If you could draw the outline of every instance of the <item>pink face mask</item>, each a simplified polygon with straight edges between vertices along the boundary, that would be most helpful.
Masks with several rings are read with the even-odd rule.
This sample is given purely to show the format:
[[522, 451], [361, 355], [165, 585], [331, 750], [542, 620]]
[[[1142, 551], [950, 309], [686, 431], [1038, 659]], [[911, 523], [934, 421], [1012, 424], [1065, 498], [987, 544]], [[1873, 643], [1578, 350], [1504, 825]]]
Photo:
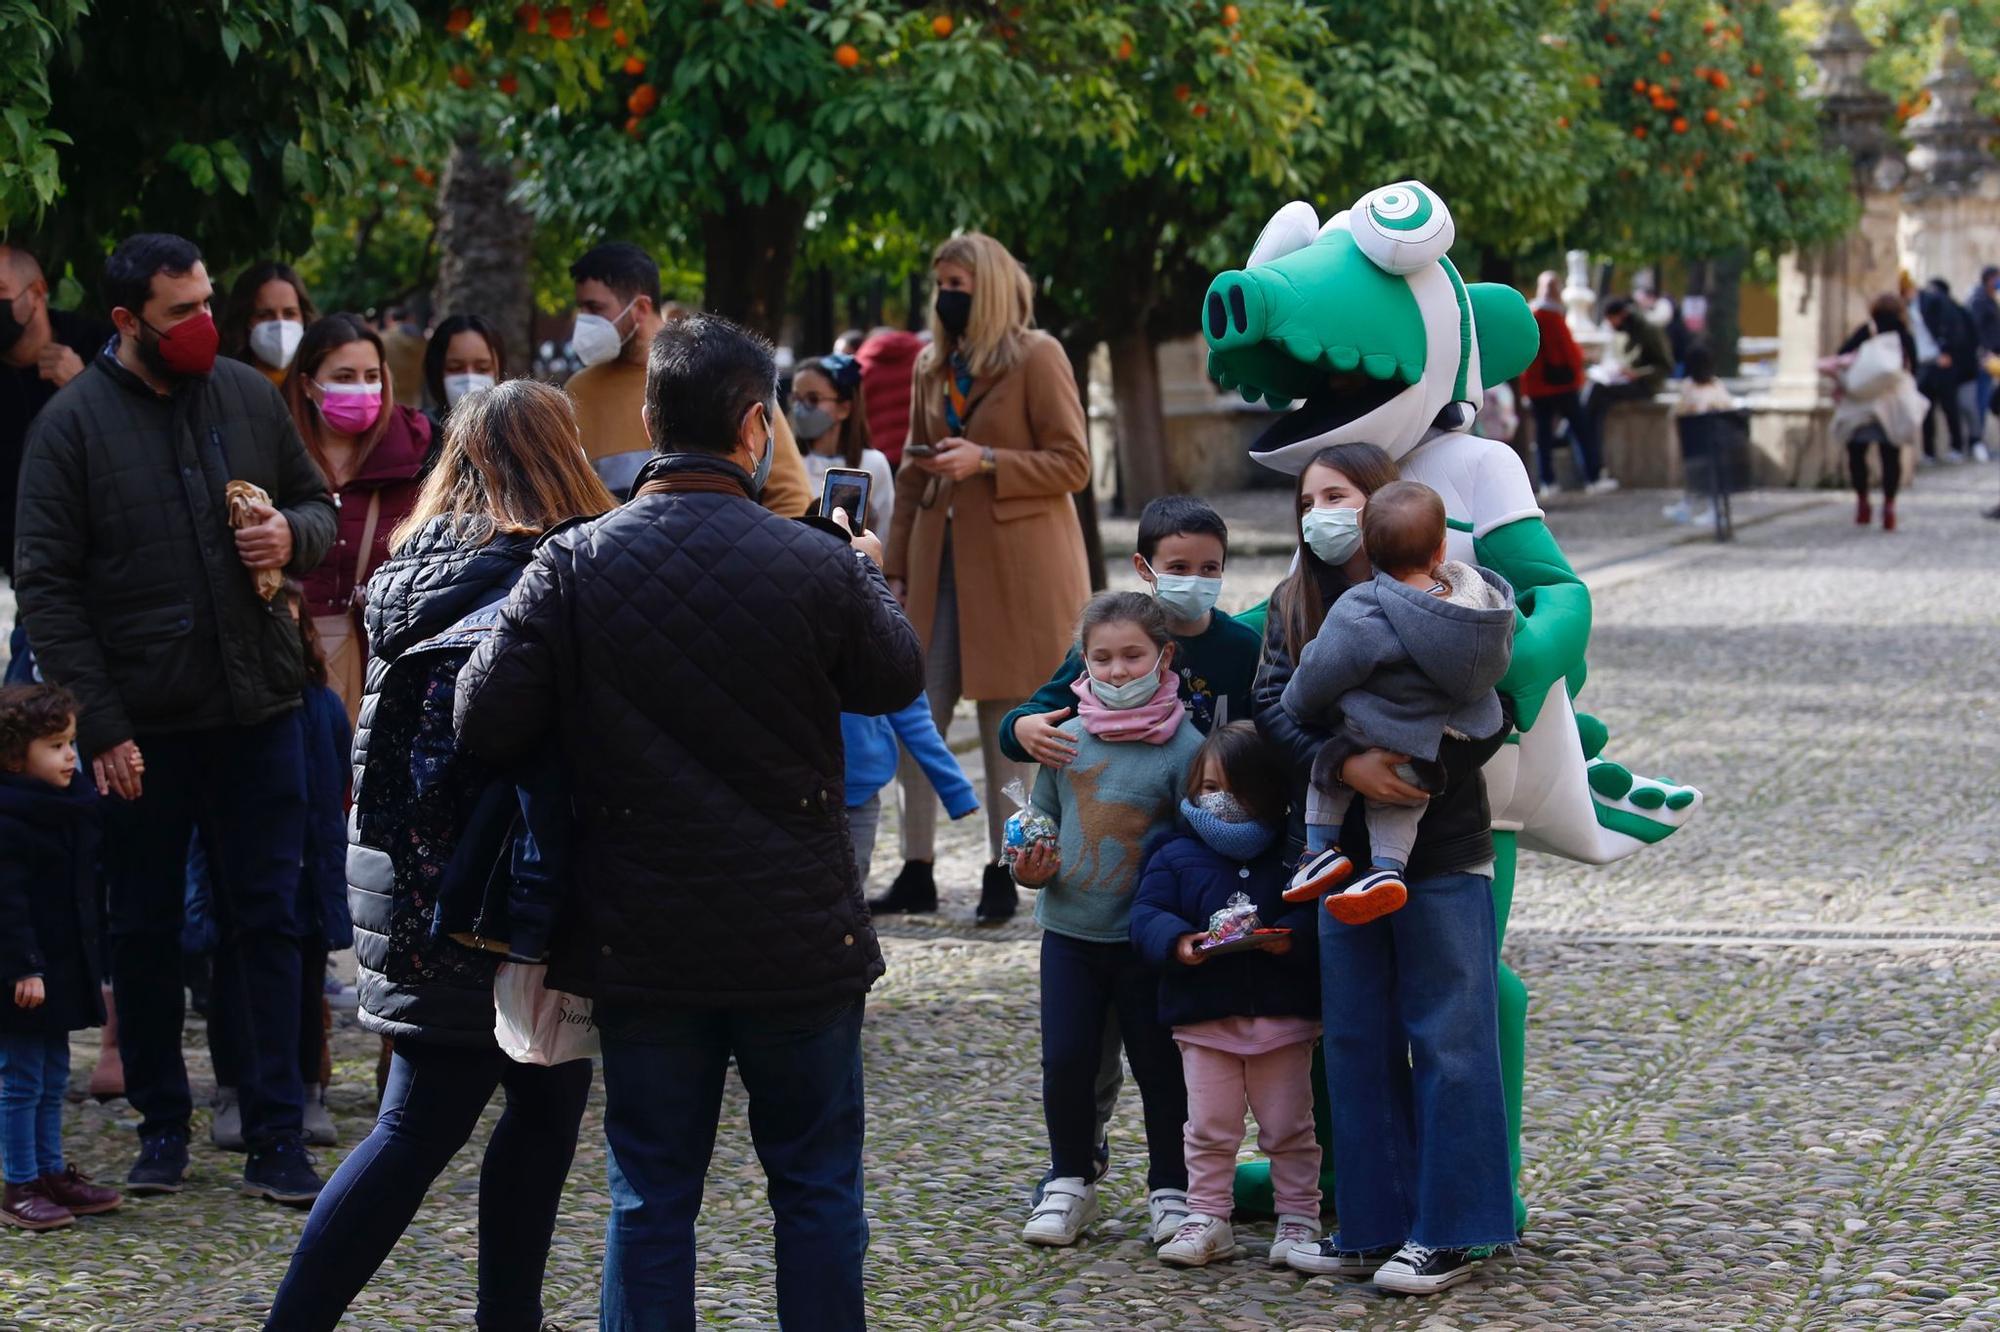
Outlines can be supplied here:
[[330, 427], [344, 434], [356, 435], [364, 433], [374, 425], [380, 414], [383, 402], [382, 386], [378, 384], [336, 384], [319, 384], [324, 396], [320, 404], [320, 412]]

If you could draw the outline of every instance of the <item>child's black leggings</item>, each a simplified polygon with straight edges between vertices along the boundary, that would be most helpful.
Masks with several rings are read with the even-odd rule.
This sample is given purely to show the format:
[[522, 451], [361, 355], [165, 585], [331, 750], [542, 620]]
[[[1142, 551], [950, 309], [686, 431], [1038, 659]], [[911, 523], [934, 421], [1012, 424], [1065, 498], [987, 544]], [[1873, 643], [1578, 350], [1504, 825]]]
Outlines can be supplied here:
[[1097, 1130], [1096, 1088], [1106, 1011], [1116, 1006], [1123, 1045], [1141, 1094], [1149, 1161], [1147, 1189], [1186, 1189], [1188, 1180], [1183, 1145], [1187, 1100], [1181, 1060], [1170, 1029], [1158, 1017], [1159, 978], [1127, 943], [1096, 943], [1045, 930], [1041, 956], [1042, 1067], [1044, 1107], [1055, 1177], [1093, 1178]]
[[1871, 445], [1878, 447], [1884, 501], [1893, 501], [1897, 495], [1900, 481], [1901, 449], [1874, 426], [1865, 426], [1847, 443], [1851, 482], [1858, 495], [1865, 498], [1869, 492], [1868, 451]]

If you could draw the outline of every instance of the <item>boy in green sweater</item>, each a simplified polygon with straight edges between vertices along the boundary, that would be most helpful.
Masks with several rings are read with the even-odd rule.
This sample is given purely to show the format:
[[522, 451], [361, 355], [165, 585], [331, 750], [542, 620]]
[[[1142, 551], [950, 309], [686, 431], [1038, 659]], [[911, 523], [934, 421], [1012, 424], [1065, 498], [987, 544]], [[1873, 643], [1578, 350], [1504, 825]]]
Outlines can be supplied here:
[[[1194, 726], [1205, 735], [1219, 722], [1250, 718], [1251, 688], [1261, 650], [1261, 635], [1215, 608], [1227, 557], [1228, 532], [1224, 520], [1207, 502], [1191, 496], [1175, 495], [1152, 500], [1141, 513], [1133, 564], [1161, 606], [1176, 644], [1175, 658], [1182, 702]], [[1074, 713], [1073, 684], [1085, 674], [1082, 656], [1074, 647], [1048, 682], [1036, 694], [1004, 718], [999, 729], [999, 746], [1015, 762], [1037, 762], [1056, 770], [1067, 766], [1075, 757], [1075, 744], [1058, 728]]]

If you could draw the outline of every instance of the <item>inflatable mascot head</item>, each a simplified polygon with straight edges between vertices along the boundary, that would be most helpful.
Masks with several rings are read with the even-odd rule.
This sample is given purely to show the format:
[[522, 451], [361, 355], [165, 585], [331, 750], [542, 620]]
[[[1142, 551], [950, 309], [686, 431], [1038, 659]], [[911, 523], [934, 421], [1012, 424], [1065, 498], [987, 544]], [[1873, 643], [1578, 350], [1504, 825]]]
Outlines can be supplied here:
[[1210, 375], [1225, 387], [1280, 408], [1302, 403], [1254, 445], [1251, 457], [1274, 470], [1296, 474], [1326, 445], [1354, 441], [1375, 443], [1399, 459], [1436, 431], [1468, 430], [1485, 389], [1521, 373], [1535, 357], [1539, 335], [1525, 298], [1505, 284], [1465, 283], [1446, 256], [1456, 232], [1445, 202], [1421, 182], [1404, 182], [1378, 188], [1321, 226], [1311, 203], [1289, 202], [1266, 224], [1243, 269], [1222, 273], [1210, 284], [1203, 311]]

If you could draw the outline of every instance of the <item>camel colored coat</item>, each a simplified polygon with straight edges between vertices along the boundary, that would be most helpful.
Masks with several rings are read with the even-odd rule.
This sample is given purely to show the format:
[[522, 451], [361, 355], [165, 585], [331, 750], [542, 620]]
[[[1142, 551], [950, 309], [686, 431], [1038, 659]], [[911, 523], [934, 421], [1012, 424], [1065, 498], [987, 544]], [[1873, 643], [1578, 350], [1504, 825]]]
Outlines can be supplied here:
[[[907, 454], [897, 480], [895, 513], [886, 553], [887, 574], [907, 580], [907, 615], [929, 652], [945, 538], [950, 528], [959, 621], [963, 697], [980, 700], [1024, 700], [1045, 682], [1072, 644], [1076, 619], [1090, 591], [1082, 531], [1071, 496], [1091, 482], [1086, 419], [1067, 357], [1055, 337], [1031, 330], [1022, 362], [1013, 371], [973, 383], [963, 435], [995, 451], [998, 472], [954, 483], [921, 470]], [[933, 445], [950, 435], [941, 386], [918, 375], [913, 382], [909, 443]]]

